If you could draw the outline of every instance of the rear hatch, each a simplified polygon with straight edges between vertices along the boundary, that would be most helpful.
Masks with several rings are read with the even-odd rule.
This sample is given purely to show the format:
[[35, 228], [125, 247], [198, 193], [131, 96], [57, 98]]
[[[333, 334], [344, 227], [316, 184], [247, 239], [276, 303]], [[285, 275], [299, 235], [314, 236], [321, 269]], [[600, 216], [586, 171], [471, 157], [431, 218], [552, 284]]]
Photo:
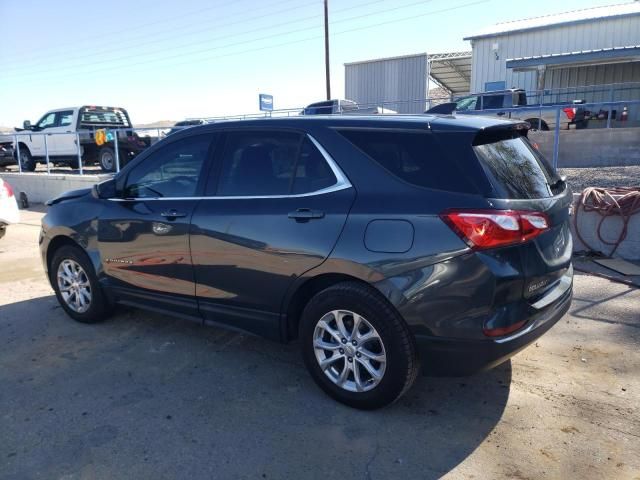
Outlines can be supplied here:
[[490, 203], [495, 209], [542, 213], [546, 218], [547, 226], [542, 232], [519, 246], [522, 268], [525, 278], [523, 292], [523, 297], [534, 303], [559, 284], [561, 277], [569, 272], [572, 249], [572, 240], [569, 225], [569, 214], [572, 201], [572, 192], [568, 186], [551, 167], [547, 161], [526, 137], [526, 129], [489, 128], [477, 133], [473, 143], [473, 150], [491, 186]]

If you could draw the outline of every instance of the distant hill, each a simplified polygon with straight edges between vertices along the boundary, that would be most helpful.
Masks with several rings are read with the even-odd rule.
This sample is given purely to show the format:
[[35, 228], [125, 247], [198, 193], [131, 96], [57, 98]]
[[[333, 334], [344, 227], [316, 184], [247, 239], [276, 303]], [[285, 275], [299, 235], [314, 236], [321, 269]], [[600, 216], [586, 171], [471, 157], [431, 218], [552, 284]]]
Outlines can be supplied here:
[[162, 128], [171, 127], [178, 121], [170, 120], [159, 120], [161, 121], [150, 122], [152, 123], [140, 124], [134, 124], [134, 127], [139, 128]]

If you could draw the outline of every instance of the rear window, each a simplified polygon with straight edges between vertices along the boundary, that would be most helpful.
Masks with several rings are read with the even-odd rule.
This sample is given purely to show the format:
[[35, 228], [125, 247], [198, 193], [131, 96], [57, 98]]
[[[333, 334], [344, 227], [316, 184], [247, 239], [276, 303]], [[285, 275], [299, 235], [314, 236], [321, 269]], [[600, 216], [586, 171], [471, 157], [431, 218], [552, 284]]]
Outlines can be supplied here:
[[102, 108], [89, 107], [81, 110], [80, 115], [80, 121], [83, 126], [114, 126], [129, 127], [131, 126], [125, 111], [120, 109]]
[[556, 176], [543, 158], [529, 143], [525, 137], [518, 137], [474, 146], [473, 148], [485, 172], [496, 192], [497, 198], [520, 199], [546, 198], [554, 195], [550, 188], [557, 180]]
[[476, 189], [465, 174], [459, 167], [455, 159], [446, 154], [433, 134], [425, 132], [415, 132], [380, 130], [361, 130], [339, 130], [339, 133], [393, 175], [407, 182], [417, 186], [441, 190], [466, 193], [477, 193]]

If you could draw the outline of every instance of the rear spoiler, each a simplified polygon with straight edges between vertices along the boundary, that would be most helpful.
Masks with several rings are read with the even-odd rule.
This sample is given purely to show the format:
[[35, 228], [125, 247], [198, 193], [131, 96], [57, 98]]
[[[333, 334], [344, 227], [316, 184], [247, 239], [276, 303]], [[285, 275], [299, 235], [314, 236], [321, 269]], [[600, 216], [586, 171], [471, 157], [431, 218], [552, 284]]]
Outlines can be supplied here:
[[527, 136], [530, 125], [526, 122], [520, 122], [516, 123], [508, 123], [495, 125], [478, 130], [471, 145], [475, 146], [498, 142], [498, 141], [516, 138], [523, 136]]
[[454, 112], [457, 106], [456, 102], [450, 102], [446, 103], [440, 104], [431, 108], [423, 113], [430, 114], [450, 114]]

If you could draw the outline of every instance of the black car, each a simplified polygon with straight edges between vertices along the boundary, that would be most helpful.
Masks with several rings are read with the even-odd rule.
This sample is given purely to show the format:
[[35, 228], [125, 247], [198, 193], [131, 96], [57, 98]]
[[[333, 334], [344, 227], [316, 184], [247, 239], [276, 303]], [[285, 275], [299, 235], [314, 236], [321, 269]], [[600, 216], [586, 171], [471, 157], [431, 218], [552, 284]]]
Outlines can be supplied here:
[[419, 370], [437, 374], [468, 374], [497, 365], [550, 329], [569, 310], [572, 294], [572, 242], [569, 226], [570, 190], [526, 139], [528, 124], [481, 117], [420, 116], [374, 117], [315, 116], [227, 122], [190, 128], [166, 138], [141, 154], [112, 179], [87, 190], [72, 191], [52, 201], [43, 222], [40, 242], [43, 262], [60, 304], [73, 319], [88, 323], [104, 319], [118, 303], [176, 315], [204, 324], [224, 325], [283, 342], [298, 339], [306, 365], [318, 385], [337, 400], [359, 408], [376, 408], [397, 400], [413, 383]]

